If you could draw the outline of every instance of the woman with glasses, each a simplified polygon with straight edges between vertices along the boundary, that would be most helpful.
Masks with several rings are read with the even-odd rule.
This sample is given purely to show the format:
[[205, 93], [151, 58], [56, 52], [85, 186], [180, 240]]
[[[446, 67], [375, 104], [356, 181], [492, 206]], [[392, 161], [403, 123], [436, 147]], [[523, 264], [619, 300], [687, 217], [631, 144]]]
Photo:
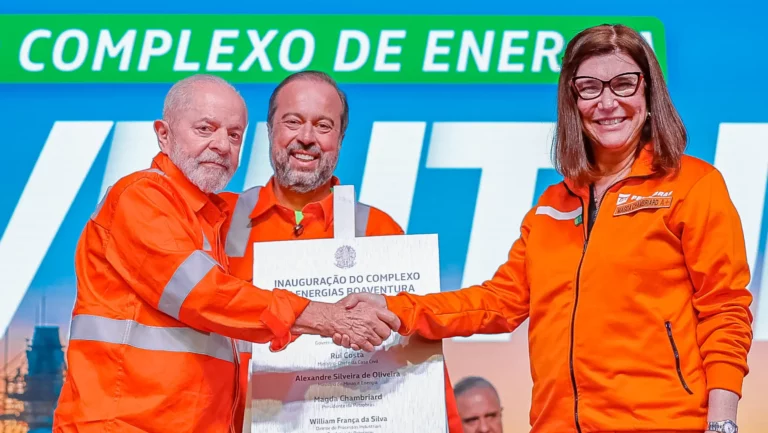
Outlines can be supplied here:
[[[529, 344], [533, 389], [530, 417], [534, 432], [736, 432], [736, 414], [752, 338], [748, 266], [741, 224], [721, 174], [709, 163], [683, 154], [687, 142], [686, 130], [672, 103], [653, 50], [638, 33], [622, 25], [604, 25], [582, 31], [567, 45], [559, 81], [557, 129], [554, 144], [555, 165], [565, 180], [549, 187], [523, 219], [520, 236], [509, 251], [508, 259], [488, 282], [456, 291], [423, 296], [403, 293], [393, 297], [357, 294], [342, 300], [350, 306], [362, 301], [385, 305], [402, 319], [401, 334], [417, 334], [433, 339], [512, 331], [529, 318]], [[336, 343], [349, 347], [349, 337], [336, 335]]]

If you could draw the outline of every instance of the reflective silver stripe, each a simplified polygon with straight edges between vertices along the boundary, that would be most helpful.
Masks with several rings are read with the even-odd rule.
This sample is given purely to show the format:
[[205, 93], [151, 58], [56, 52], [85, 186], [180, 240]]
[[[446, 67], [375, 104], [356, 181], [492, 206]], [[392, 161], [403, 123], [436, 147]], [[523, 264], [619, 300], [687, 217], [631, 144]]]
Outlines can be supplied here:
[[207, 251], [211, 251], [212, 249], [211, 243], [209, 241], [203, 230], [203, 250]]
[[163, 312], [178, 320], [181, 306], [189, 294], [213, 267], [219, 264], [206, 253], [198, 250], [190, 254], [178, 267], [171, 278], [166, 285], [163, 291], [158, 304], [158, 309]]
[[113, 186], [109, 186], [105, 192], [104, 195], [99, 203], [98, 203], [96, 208], [94, 212], [92, 213], [91, 218], [93, 221], [97, 217], [107, 199], [109, 193]]
[[125, 345], [146, 350], [206, 355], [229, 362], [233, 362], [231, 340], [218, 334], [206, 334], [187, 327], [159, 327], [144, 325], [131, 320], [121, 320], [89, 315], [77, 315], [72, 318], [70, 333], [70, 341], [83, 340]]
[[[228, 257], [244, 257], [250, 236], [251, 224], [250, 216], [258, 201], [260, 191], [262, 187], [258, 186], [249, 189], [239, 195], [232, 218], [230, 226], [226, 236], [225, 252]], [[355, 219], [355, 229], [356, 237], [365, 237], [370, 211], [370, 206], [356, 202]]]
[[166, 174], [162, 171], [158, 169], [154, 168], [149, 168], [151, 169], [141, 170], [144, 172], [156, 173], [161, 175], [166, 176]]
[[365, 237], [369, 216], [370, 206], [357, 202], [356, 201], [355, 216], [355, 237]]
[[250, 342], [241, 340], [236, 340], [237, 347], [239, 352], [242, 353], [248, 353], [248, 354], [252, 353], [252, 345]]
[[573, 210], [565, 212], [548, 206], [538, 206], [535, 213], [537, 215], [547, 215], [556, 220], [572, 220], [581, 215], [583, 211], [581, 207], [579, 207]]
[[244, 257], [250, 236], [251, 224], [250, 216], [258, 201], [260, 191], [262, 187], [258, 186], [249, 189], [240, 194], [234, 210], [230, 226], [226, 235], [225, 251], [227, 256], [234, 257]]

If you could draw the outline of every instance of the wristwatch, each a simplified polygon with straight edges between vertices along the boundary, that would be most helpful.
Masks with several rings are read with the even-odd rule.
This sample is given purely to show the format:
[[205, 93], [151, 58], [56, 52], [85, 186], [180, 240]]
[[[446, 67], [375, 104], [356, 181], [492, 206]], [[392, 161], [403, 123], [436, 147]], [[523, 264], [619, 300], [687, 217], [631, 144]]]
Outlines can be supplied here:
[[721, 433], [738, 433], [738, 429], [737, 424], [730, 420], [723, 420], [725, 421], [709, 422], [708, 425], [708, 431], [711, 431]]

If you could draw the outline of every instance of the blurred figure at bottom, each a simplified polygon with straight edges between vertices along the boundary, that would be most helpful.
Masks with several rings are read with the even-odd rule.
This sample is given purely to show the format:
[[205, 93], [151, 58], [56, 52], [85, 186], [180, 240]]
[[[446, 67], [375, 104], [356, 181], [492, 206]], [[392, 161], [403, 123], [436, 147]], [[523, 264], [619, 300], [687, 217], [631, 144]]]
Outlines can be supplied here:
[[459, 413], [463, 425], [464, 433], [503, 433], [502, 418], [501, 419], [502, 407], [498, 393], [494, 386], [487, 380], [481, 377], [467, 377], [458, 382], [453, 389], [456, 399]]

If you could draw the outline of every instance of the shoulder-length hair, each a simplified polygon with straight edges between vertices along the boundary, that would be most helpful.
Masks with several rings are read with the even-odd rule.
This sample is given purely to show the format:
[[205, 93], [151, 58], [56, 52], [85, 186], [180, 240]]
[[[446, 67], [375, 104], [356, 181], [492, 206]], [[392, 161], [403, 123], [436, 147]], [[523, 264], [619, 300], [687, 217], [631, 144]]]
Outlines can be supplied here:
[[605, 24], [586, 29], [575, 36], [567, 45], [558, 85], [558, 116], [553, 147], [554, 166], [560, 174], [581, 186], [593, 182], [600, 174], [594, 159], [588, 137], [584, 133], [581, 117], [577, 105], [577, 95], [571, 84], [578, 68], [583, 61], [592, 56], [621, 52], [631, 57], [642, 70], [647, 106], [651, 114], [643, 126], [638, 151], [649, 142], [653, 144], [653, 171], [664, 173], [677, 169], [687, 143], [687, 133], [680, 117], [673, 105], [658, 61], [651, 48], [638, 32], [623, 25], [609, 25]]

